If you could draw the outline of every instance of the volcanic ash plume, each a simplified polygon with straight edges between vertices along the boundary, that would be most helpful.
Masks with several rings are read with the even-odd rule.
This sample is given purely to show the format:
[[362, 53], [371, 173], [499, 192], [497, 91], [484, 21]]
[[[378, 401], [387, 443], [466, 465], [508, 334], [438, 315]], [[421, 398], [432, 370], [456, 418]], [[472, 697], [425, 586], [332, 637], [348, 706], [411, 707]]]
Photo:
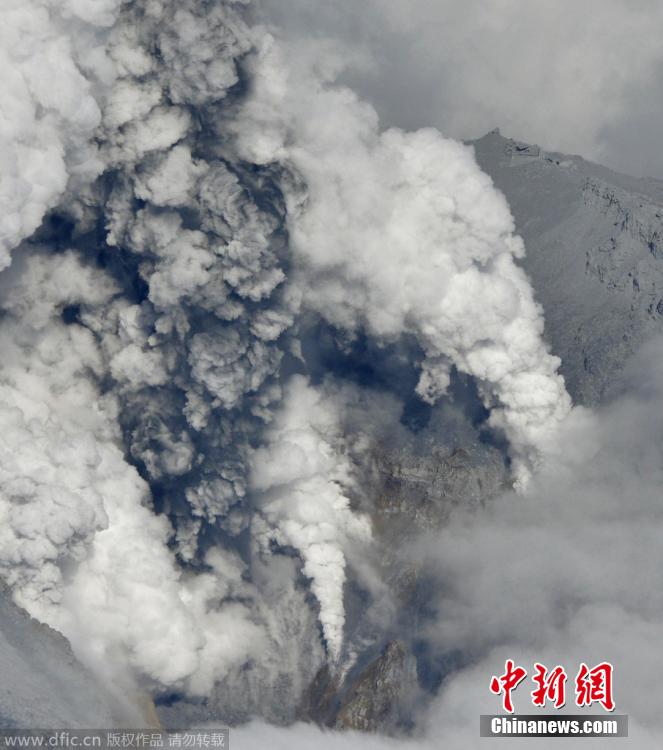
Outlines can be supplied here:
[[232, 702], [266, 712], [264, 696], [293, 708], [325, 657], [312, 612], [318, 613], [329, 662], [342, 660], [348, 617], [344, 595], [370, 545], [369, 520], [353, 502], [361, 484], [353, 470], [342, 390], [315, 376], [303, 350], [305, 323], [314, 314], [347, 340], [362, 333], [377, 347], [417, 339], [418, 396], [432, 404], [446, 392], [452, 367], [475, 378], [492, 423], [508, 437], [517, 479], [525, 476], [551, 442], [571, 403], [542, 338], [543, 324], [527, 278], [514, 262], [523, 252], [505, 201], [477, 166], [469, 149], [430, 130], [381, 132], [373, 109], [337, 83], [339, 50], [282, 45], [244, 19], [242, 1], [33, 2], [3, 5], [0, 35], [10, 117], [3, 119], [0, 274], [0, 393], [0, 509], [3, 519], [0, 572], [20, 604], [70, 637], [77, 654], [103, 673], [125, 670], [159, 689], [207, 696], [226, 687]]
[[332, 324], [352, 332], [364, 330], [386, 343], [404, 334], [415, 334], [424, 352], [417, 393], [431, 404], [446, 391], [452, 366], [477, 378], [485, 405], [492, 409], [491, 424], [504, 430], [511, 447], [517, 478], [534, 467], [571, 405], [558, 369], [559, 360], [549, 353], [543, 339], [543, 317], [526, 276], [514, 261], [524, 253], [522, 241], [513, 234], [513, 221], [505, 200], [475, 163], [471, 150], [431, 129], [408, 133], [393, 128], [381, 133], [374, 110], [349, 89], [333, 84], [341, 66], [332, 51], [324, 57], [307, 49], [287, 53], [268, 37], [253, 64], [254, 92], [234, 125], [242, 154], [258, 163], [287, 162], [302, 176], [306, 188], [293, 184], [287, 193], [289, 230], [305, 305], [321, 313]]

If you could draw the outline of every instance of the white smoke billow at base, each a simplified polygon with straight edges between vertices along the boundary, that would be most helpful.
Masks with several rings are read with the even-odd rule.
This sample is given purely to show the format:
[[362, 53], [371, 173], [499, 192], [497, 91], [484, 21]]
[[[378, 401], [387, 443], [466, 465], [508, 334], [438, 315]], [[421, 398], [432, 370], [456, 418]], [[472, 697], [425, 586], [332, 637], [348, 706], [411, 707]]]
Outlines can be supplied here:
[[[45, 257], [25, 251], [3, 278], [11, 283], [3, 289], [3, 364], [2, 368], [3, 420], [2, 454], [3, 578], [13, 587], [17, 601], [33, 615], [64, 632], [91, 666], [113, 672], [115, 659], [120, 659], [119, 674], [129, 665], [161, 684], [182, 684], [195, 693], [208, 693], [217, 674], [240, 662], [260, 646], [261, 635], [248, 610], [236, 603], [217, 613], [215, 603], [237, 592], [251, 596], [241, 579], [242, 565], [229, 554], [210, 551], [207, 561], [210, 572], [190, 580], [179, 571], [166, 545], [172, 530], [164, 517], [156, 516], [147, 504], [150, 489], [127, 462], [119, 448], [120, 436], [115, 420], [118, 404], [112, 395], [101, 396], [89, 375], [101, 373], [103, 361], [92, 334], [81, 326], [65, 326], [53, 313], [65, 300], [92, 305], [104, 303], [115, 291], [111, 280], [80, 265], [72, 255]], [[65, 572], [75, 562], [75, 572]]]
[[[0, 274], [0, 390], [0, 510], [3, 520], [0, 572], [21, 605], [68, 636], [78, 656], [107, 678], [200, 697], [241, 682], [258, 711], [264, 693], [281, 684], [293, 704], [326, 658], [336, 666], [345, 658], [346, 592], [356, 564], [371, 546], [370, 518], [355, 500], [363, 483], [353, 467], [342, 389], [331, 380], [316, 384], [301, 374], [303, 317], [315, 313], [346, 342], [365, 334], [382, 349], [414, 338], [419, 348], [417, 395], [430, 404], [445, 396], [454, 369], [473, 377], [494, 428], [502, 430], [508, 442], [514, 480], [523, 482], [550, 452], [572, 408], [557, 365], [543, 341], [543, 315], [516, 260], [525, 252], [504, 199], [478, 167], [469, 149], [431, 130], [382, 132], [373, 109], [335, 81], [341, 69], [339, 51], [284, 45], [262, 28], [247, 25], [240, 2], [79, 2], [10, 4], [0, 40], [6, 71], [17, 72], [3, 126], [12, 125], [3, 148], [1, 267], [15, 262]], [[64, 239], [46, 215], [53, 208], [72, 225]], [[306, 600], [309, 590], [316, 600], [325, 656]], [[51, 67], [61, 70], [55, 83], [34, 78]]]

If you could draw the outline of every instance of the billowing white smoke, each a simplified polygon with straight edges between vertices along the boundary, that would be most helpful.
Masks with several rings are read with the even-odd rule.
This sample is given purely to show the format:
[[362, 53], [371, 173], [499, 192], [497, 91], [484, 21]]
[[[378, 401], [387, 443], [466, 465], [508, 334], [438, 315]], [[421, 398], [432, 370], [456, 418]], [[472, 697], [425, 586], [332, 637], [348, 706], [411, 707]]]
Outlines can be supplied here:
[[[0, 445], [0, 511], [4, 520], [0, 573], [29, 612], [69, 636], [78, 656], [107, 676], [120, 679], [127, 669], [155, 686], [209, 696], [214, 684], [252, 658], [260, 667], [259, 693], [280, 670], [298, 673], [305, 660], [316, 670], [322, 654], [314, 642], [301, 657], [284, 646], [295, 624], [302, 630], [297, 643], [315, 631], [305, 613], [290, 617], [290, 632], [277, 622], [283, 609], [304, 608], [303, 593], [295, 589], [293, 569], [287, 582], [261, 574], [262, 593], [250, 584], [237, 554], [217, 549], [199, 552], [197, 536], [204, 522], [233, 538], [248, 527], [243, 452], [251, 423], [269, 417], [269, 405], [281, 394], [274, 378], [283, 352], [274, 342], [292, 322], [292, 314], [274, 293], [286, 278], [279, 264], [283, 244], [272, 240], [281, 218], [267, 200], [260, 210], [246, 185], [215, 152], [193, 156], [202, 127], [190, 112], [214, 122], [218, 104], [238, 80], [236, 60], [250, 48], [250, 32], [229, 3], [191, 3], [125, 3], [100, 62], [108, 82], [99, 141], [109, 180], [70, 195], [59, 208], [78, 221], [73, 250], [58, 254], [47, 248], [22, 247], [15, 265], [0, 275], [3, 355], [0, 367], [3, 436]], [[100, 117], [98, 109], [85, 134], [61, 117], [43, 135], [44, 146], [62, 155], [62, 178], [20, 231], [7, 237], [10, 247], [35, 228], [66, 186], [65, 143], [82, 149]], [[173, 493], [186, 510], [179, 528], [153, 512], [148, 485], [126, 461], [123, 447], [153, 481], [181, 482]], [[109, 274], [94, 266], [102, 241], [88, 233], [97, 224], [107, 227]], [[146, 299], [136, 301], [122, 283], [129, 273], [149, 285]], [[168, 545], [173, 544], [180, 558], [195, 563], [206, 572], [184, 573]], [[43, 75], [51, 69], [30, 47], [26, 61]], [[39, 191], [39, 180], [25, 164], [18, 164], [27, 186]], [[76, 20], [69, 24], [83, 47], [91, 34]], [[137, 259], [131, 270], [112, 274], [130, 253]], [[28, 22], [49, 20], [32, 7], [25, 10]], [[79, 74], [83, 114], [89, 82]], [[69, 93], [62, 79], [50, 90]], [[97, 18], [112, 22], [96, 2]], [[75, 6], [91, 22], [86, 3]], [[293, 691], [302, 687], [298, 676], [291, 681]], [[89, 252], [90, 266], [78, 259]], [[197, 454], [194, 440], [206, 447]]]
[[[10, 4], [1, 38], [11, 74], [8, 148], [3, 153], [1, 267], [8, 265], [7, 251], [35, 229], [69, 186], [66, 207], [79, 224], [70, 240], [79, 254], [102, 252], [109, 273], [80, 261], [75, 253], [34, 248], [2, 275], [0, 497], [3, 526], [0, 571], [28, 611], [63, 630], [90, 664], [129, 666], [155, 684], [202, 694], [252, 657], [260, 665], [278, 663], [284, 639], [307, 639], [311, 622], [286, 610], [302, 603], [293, 565], [274, 556], [274, 580], [264, 570], [255, 586], [234, 553], [200, 549], [199, 536], [209, 530], [231, 548], [248, 529], [266, 557], [272, 541], [298, 550], [320, 608], [320, 619], [332, 662], [341, 652], [345, 617], [343, 598], [350, 548], [364, 547], [370, 536], [367, 522], [349, 503], [353, 483], [338, 412], [343, 400], [335, 390], [292, 379], [281, 411], [281, 361], [297, 345], [295, 320], [303, 304], [352, 334], [363, 329], [383, 343], [414, 334], [425, 353], [418, 393], [431, 402], [445, 392], [451, 365], [476, 377], [495, 424], [506, 430], [520, 473], [534, 464], [570, 407], [562, 381], [541, 339], [542, 321], [526, 278], [513, 261], [522, 251], [504, 201], [477, 167], [468, 150], [433, 131], [381, 133], [373, 110], [333, 82], [337, 65], [333, 54], [310, 73], [285, 60], [268, 37], [254, 63], [254, 93], [245, 107], [236, 108], [237, 62], [263, 34], [244, 25], [233, 1], [124, 3], [105, 53], [97, 44], [98, 27], [112, 24], [118, 2]], [[163, 490], [163, 506], [177, 527], [152, 512], [148, 486], [125, 456]], [[106, 86], [98, 152], [88, 140], [100, 120], [90, 81]], [[249, 463], [259, 508], [254, 520], [246, 498]], [[281, 188], [286, 180], [291, 252], [286, 245]], [[169, 543], [181, 559], [205, 569], [194, 575], [180, 569]], [[100, 170], [99, 153], [108, 174], [91, 188], [81, 188]], [[106, 244], [92, 230], [105, 226]], [[261, 436], [265, 447], [250, 451]]]
[[332, 84], [340, 66], [332, 53], [326, 58], [301, 52], [290, 60], [272, 39], [267, 38], [253, 66], [254, 92], [235, 125], [242, 154], [257, 162], [286, 161], [303, 176], [307, 191], [289, 191], [289, 226], [305, 303], [334, 324], [350, 331], [364, 329], [385, 342], [407, 333], [416, 335], [425, 353], [417, 392], [432, 403], [447, 390], [451, 365], [477, 378], [486, 404], [493, 409], [490, 422], [506, 431], [516, 461], [515, 476], [525, 475], [548, 444], [571, 406], [563, 381], [556, 371], [560, 360], [550, 355], [542, 339], [543, 319], [526, 275], [514, 262], [524, 251], [505, 200], [475, 163], [471, 150], [431, 129], [408, 133], [393, 129], [381, 133], [374, 110], [348, 89]]
[[104, 40], [117, 15], [121, 0], [4, 0], [0, 9], [0, 77], [2, 92], [2, 114], [0, 124], [0, 270], [9, 264], [11, 250], [40, 225], [46, 212], [57, 204], [70, 180], [79, 185], [97, 176], [103, 166], [91, 137], [101, 121], [101, 112], [94, 92], [95, 85], [112, 78], [112, 72], [105, 57]]
[[82, 266], [73, 254], [52, 257], [25, 251], [1, 278], [3, 321], [0, 336], [4, 353], [0, 374], [3, 431], [0, 440], [0, 512], [2, 519], [1, 576], [13, 587], [17, 599], [30, 613], [65, 633], [92, 666], [120, 677], [129, 665], [158, 684], [181, 687], [193, 693], [208, 694], [216, 678], [263, 648], [263, 634], [245, 604], [221, 602], [241, 592], [245, 599], [252, 595], [242, 580], [242, 565], [231, 554], [212, 550], [205, 559], [210, 573], [184, 577], [166, 544], [173, 532], [165, 518], [154, 515], [148, 503], [149, 489], [133, 467], [127, 464], [119, 447], [116, 398], [100, 395], [92, 378], [103, 373], [103, 359], [92, 334], [82, 326], [66, 326], [55, 317], [64, 306], [74, 304], [92, 308], [108, 300], [118, 289], [104, 273]]
[[61, 602], [62, 578], [59, 562], [63, 559], [81, 560], [95, 532], [106, 525], [107, 517], [97, 481], [102, 477], [111, 482], [126, 471], [120, 450], [112, 444], [113, 429], [100, 413], [94, 413], [98, 397], [84, 371], [101, 373], [101, 362], [89, 330], [65, 327], [50, 320], [55, 306], [62, 301], [100, 302], [115, 292], [112, 282], [83, 269], [72, 254], [53, 260], [22, 255], [13, 267], [0, 276], [4, 319], [0, 332], [3, 354], [0, 376], [2, 399], [2, 435], [0, 439], [0, 505], [2, 517], [2, 576], [14, 588], [17, 600], [33, 612], [43, 603], [45, 608]]
[[[345, 617], [343, 595], [346, 561], [344, 549], [350, 545], [366, 545], [371, 539], [370, 521], [366, 517], [353, 513], [347, 493], [356, 482], [344, 442], [340, 419], [342, 395], [328, 387], [316, 389], [308, 385], [303, 376], [294, 376], [285, 390], [283, 405], [265, 436], [266, 445], [255, 452], [252, 461], [252, 485], [259, 493], [259, 508], [268, 524], [262, 534], [263, 548], [272, 541], [296, 548], [302, 556], [304, 574], [312, 580], [311, 589], [320, 604], [320, 620], [331, 661], [338, 662], [343, 642]], [[262, 525], [257, 521], [253, 524], [260, 530]]]

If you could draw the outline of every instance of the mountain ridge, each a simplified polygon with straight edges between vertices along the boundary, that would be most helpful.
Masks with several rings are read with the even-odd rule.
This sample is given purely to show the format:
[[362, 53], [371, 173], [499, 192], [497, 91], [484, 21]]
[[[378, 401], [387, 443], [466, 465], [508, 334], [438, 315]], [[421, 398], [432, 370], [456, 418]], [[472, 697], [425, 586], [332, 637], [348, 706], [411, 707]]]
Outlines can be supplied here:
[[574, 401], [588, 406], [598, 403], [609, 390], [628, 357], [663, 326], [663, 180], [630, 177], [577, 157], [551, 152], [503, 136], [495, 130], [477, 140], [470, 142], [479, 164], [508, 199], [518, 232], [525, 242], [526, 252], [521, 264], [530, 277], [545, 314], [545, 334], [553, 352], [562, 359], [561, 370]]

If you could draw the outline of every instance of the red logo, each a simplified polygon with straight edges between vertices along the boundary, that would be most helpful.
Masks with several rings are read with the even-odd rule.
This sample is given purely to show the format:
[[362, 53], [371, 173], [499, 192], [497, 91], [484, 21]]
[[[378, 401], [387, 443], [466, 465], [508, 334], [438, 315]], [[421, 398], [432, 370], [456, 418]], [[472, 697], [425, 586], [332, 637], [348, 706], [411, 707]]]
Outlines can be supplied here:
[[588, 706], [595, 702], [603, 706], [606, 711], [614, 711], [615, 705], [612, 695], [612, 678], [613, 666], [607, 662], [602, 662], [590, 670], [585, 663], [581, 663], [579, 671], [576, 677], [576, 705], [581, 706]]
[[567, 675], [563, 667], [557, 666], [549, 672], [544, 665], [537, 662], [534, 666], [536, 671], [533, 676], [533, 680], [537, 686], [531, 694], [533, 705], [542, 707], [546, 705], [546, 700], [550, 701], [554, 704], [555, 708], [560, 708], [565, 705], [565, 684], [567, 680]]
[[503, 706], [505, 711], [512, 714], [514, 710], [511, 695], [512, 692], [527, 675], [526, 670], [521, 667], [514, 667], [514, 660], [508, 659], [505, 663], [505, 673], [499, 677], [493, 676], [490, 685], [491, 692], [497, 695], [503, 692]]
[[[607, 711], [613, 711], [615, 707], [613, 696], [613, 666], [608, 662], [603, 662], [590, 669], [582, 662], [575, 679], [575, 704], [580, 707], [598, 703]], [[548, 701], [557, 709], [564, 707], [566, 700], [565, 692], [567, 679], [566, 669], [559, 665], [549, 670], [546, 666], [537, 662], [534, 666], [533, 682], [536, 688], [530, 693], [533, 706], [544, 707]], [[514, 713], [512, 693], [527, 676], [527, 670], [520, 666], [516, 666], [512, 659], [506, 659], [504, 673], [498, 676], [493, 676], [490, 683], [490, 691], [496, 695], [502, 695], [503, 710], [508, 713]]]

